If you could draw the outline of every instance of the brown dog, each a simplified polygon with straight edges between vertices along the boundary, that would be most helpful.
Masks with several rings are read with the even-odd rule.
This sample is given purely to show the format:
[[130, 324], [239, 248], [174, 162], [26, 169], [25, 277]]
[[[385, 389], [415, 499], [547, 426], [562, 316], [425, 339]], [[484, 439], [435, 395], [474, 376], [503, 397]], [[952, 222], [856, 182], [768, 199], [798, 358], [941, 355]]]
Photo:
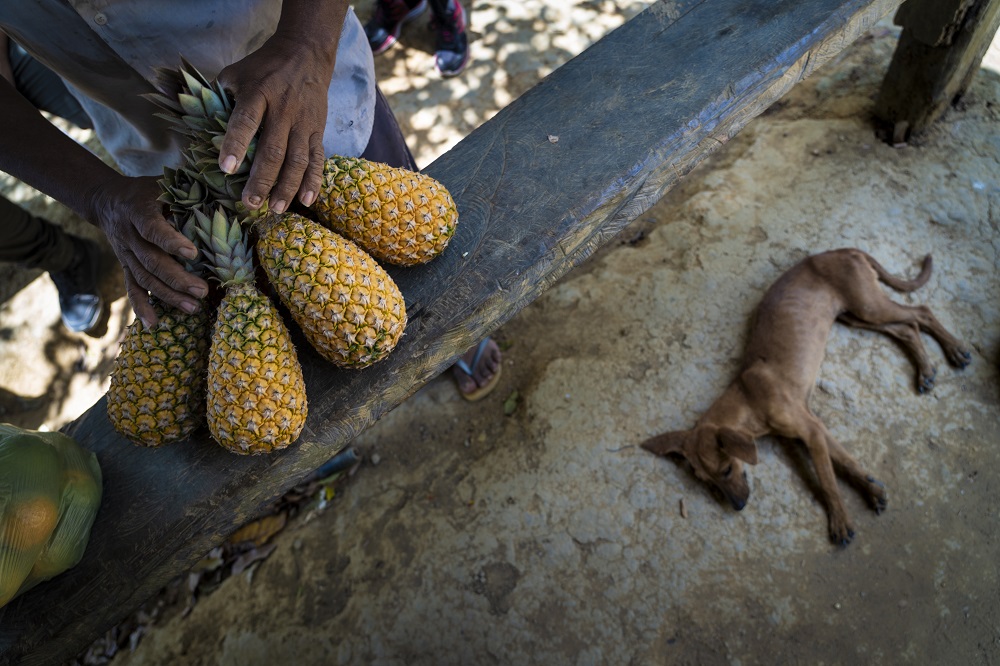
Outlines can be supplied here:
[[920, 275], [910, 282], [892, 276], [871, 257], [858, 249], [841, 249], [808, 257], [784, 274], [766, 293], [756, 312], [739, 375], [690, 430], [664, 433], [643, 443], [643, 448], [660, 455], [679, 454], [687, 458], [697, 477], [718, 487], [738, 511], [745, 506], [750, 491], [742, 463], [757, 464], [756, 438], [770, 434], [804, 441], [815, 467], [829, 519], [829, 531], [832, 541], [846, 546], [855, 535], [837, 487], [835, 469], [860, 490], [878, 513], [886, 507], [884, 486], [862, 468], [807, 407], [824, 354], [828, 336], [835, 321], [878, 331], [897, 339], [913, 356], [918, 370], [917, 385], [921, 394], [933, 387], [935, 373], [920, 339], [921, 330], [937, 339], [950, 363], [961, 369], [970, 363], [971, 353], [937, 321], [927, 306], [902, 306], [889, 299], [877, 283], [882, 282], [899, 291], [910, 292], [927, 283], [932, 269], [931, 256], [925, 257]]

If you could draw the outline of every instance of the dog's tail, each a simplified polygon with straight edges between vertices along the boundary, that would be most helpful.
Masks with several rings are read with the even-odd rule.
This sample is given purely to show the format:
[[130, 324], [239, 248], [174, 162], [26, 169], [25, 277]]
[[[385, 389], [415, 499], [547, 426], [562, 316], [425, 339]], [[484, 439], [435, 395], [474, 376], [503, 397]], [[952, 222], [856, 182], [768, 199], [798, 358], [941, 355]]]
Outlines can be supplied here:
[[880, 281], [894, 289], [901, 292], [908, 292], [916, 290], [925, 284], [929, 280], [933, 266], [932, 256], [929, 254], [924, 257], [920, 273], [917, 277], [911, 280], [904, 280], [893, 275], [887, 271], [871, 256], [867, 256], [868, 262], [876, 272]]

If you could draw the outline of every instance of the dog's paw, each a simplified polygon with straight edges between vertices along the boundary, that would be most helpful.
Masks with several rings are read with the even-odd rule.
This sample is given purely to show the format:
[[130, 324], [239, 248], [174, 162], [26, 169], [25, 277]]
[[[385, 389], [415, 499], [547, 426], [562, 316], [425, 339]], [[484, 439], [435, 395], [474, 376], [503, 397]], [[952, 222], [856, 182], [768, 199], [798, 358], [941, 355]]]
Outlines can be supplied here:
[[839, 520], [831, 517], [829, 527], [831, 541], [838, 546], [845, 547], [850, 544], [854, 537], [855, 533], [851, 525], [845, 520]]
[[872, 476], [866, 476], [868, 499], [876, 514], [881, 514], [887, 507], [887, 494], [882, 483]]
[[936, 368], [932, 367], [929, 373], [921, 373], [918, 375], [917, 382], [918, 393], [922, 394], [931, 392], [930, 391], [934, 388], [936, 375]]
[[959, 369], [963, 369], [971, 363], [972, 357], [971, 352], [959, 346], [955, 346], [945, 350], [946, 355], [948, 360], [951, 365]]

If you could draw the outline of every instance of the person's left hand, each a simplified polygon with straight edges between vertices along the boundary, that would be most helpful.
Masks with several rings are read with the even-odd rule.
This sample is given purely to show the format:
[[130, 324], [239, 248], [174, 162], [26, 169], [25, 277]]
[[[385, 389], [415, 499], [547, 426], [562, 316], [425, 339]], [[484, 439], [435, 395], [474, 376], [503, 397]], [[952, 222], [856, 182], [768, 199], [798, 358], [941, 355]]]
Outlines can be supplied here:
[[243, 202], [251, 209], [258, 209], [267, 199], [270, 210], [279, 213], [287, 209], [296, 195], [303, 205], [310, 206], [319, 192], [325, 155], [322, 142], [327, 118], [327, 95], [334, 68], [337, 40], [333, 39], [325, 49], [314, 48], [304, 42], [275, 34], [259, 49], [221, 71], [217, 79], [235, 97], [235, 105], [220, 151], [220, 164], [227, 173], [233, 172], [242, 161], [257, 130], [261, 130], [249, 178], [243, 194]]
[[136, 315], [149, 328], [157, 322], [156, 313], [148, 298], [150, 293], [166, 303], [192, 314], [202, 307], [199, 301], [208, 294], [208, 282], [186, 271], [177, 258], [192, 260], [199, 255], [194, 243], [176, 230], [162, 215], [162, 205], [157, 199], [160, 189], [155, 177], [130, 178], [119, 174], [108, 168], [109, 177], [98, 187], [93, 188], [86, 196], [86, 218], [103, 231], [123, 269], [126, 292]]

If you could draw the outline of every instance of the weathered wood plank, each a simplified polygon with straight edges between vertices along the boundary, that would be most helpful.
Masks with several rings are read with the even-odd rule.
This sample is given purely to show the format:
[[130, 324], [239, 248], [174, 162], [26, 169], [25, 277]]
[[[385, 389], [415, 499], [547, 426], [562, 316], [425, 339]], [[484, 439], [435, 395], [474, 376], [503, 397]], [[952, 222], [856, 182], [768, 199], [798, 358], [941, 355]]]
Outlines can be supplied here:
[[894, 18], [894, 23], [910, 31], [915, 39], [929, 46], [940, 46], [950, 44], [961, 27], [968, 12], [979, 0], [937, 0], [933, 2], [918, 2], [905, 2], [901, 5]]
[[392, 271], [407, 300], [410, 324], [398, 349], [388, 360], [361, 372], [339, 371], [324, 363], [298, 340], [312, 409], [303, 435], [296, 447], [271, 457], [239, 458], [219, 449], [203, 434], [158, 451], [133, 447], [114, 434], [106, 418], [103, 399], [67, 430], [86, 447], [97, 452], [105, 475], [105, 499], [83, 561], [74, 569], [0, 610], [0, 663], [52, 664], [71, 656], [197, 560], [279, 494], [333, 455], [336, 450], [451, 364], [459, 354], [506, 321], [655, 202], [688, 171], [795, 84], [894, 9], [900, 0], [696, 0], [680, 3], [661, 0], [562, 67], [426, 169], [450, 188], [462, 213], [457, 235], [446, 254], [429, 266]]
[[894, 21], [904, 28], [876, 103], [875, 113], [894, 143], [905, 142], [911, 133], [923, 131], [944, 113], [968, 88], [1000, 24], [1000, 0], [908, 0], [900, 9]]

